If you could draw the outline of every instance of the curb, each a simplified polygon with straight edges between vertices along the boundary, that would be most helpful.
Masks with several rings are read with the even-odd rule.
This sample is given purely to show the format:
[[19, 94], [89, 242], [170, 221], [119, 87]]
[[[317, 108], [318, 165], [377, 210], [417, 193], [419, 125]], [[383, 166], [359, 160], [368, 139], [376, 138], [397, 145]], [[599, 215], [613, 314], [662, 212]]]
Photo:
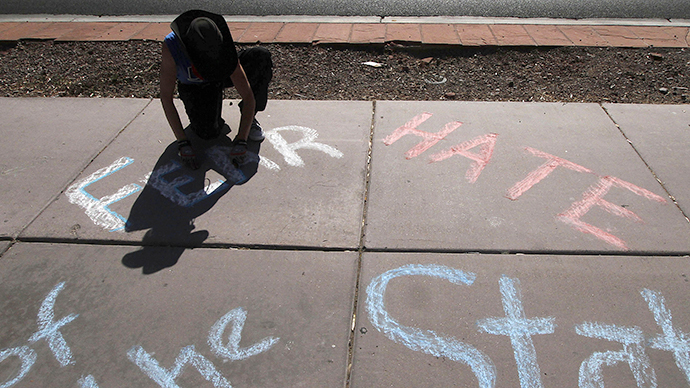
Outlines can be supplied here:
[[[685, 48], [690, 46], [690, 20], [639, 20], [589, 19], [585, 20], [451, 17], [390, 18], [370, 17], [248, 16], [227, 16], [234, 40], [241, 44], [274, 43], [297, 44], [351, 44], [355, 45], [397, 43], [416, 45], [489, 46], [533, 46], [556, 47], [563, 46], [659, 48]], [[161, 41], [170, 30], [169, 25], [174, 16], [121, 16], [104, 17], [67, 15], [0, 15], [0, 41], [41, 40], [70, 41], [115, 41], [148, 40]]]

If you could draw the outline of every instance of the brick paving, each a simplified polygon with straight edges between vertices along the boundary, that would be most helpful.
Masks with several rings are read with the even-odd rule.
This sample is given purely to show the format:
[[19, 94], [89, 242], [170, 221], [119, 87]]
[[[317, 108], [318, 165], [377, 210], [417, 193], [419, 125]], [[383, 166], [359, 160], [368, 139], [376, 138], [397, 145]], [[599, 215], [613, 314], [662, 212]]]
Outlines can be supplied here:
[[[472, 46], [574, 46], [624, 47], [688, 47], [690, 27], [668, 26], [640, 26], [604, 24], [600, 25], [564, 24], [533, 24], [421, 23], [270, 22], [229, 22], [231, 31], [237, 43], [245, 44], [266, 43], [341, 44], [381, 44], [391, 42], [410, 44]], [[69, 22], [31, 21], [23, 22], [9, 21], [0, 23], [0, 41], [37, 40], [74, 41], [100, 41], [161, 40], [170, 30], [168, 22], [87, 22], [73, 21]]]

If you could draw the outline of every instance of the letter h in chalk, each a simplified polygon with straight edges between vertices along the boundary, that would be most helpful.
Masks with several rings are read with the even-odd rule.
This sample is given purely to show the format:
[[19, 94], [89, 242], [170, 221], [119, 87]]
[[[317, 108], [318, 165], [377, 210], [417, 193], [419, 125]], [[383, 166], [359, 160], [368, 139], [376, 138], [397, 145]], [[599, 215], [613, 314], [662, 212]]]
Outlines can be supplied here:
[[405, 155], [408, 160], [418, 156], [436, 144], [462, 125], [462, 123], [456, 121], [448, 123], [438, 133], [431, 133], [420, 130], [416, 128], [431, 117], [432, 113], [424, 112], [414, 117], [404, 125], [398, 128], [390, 135], [383, 139], [385, 145], [391, 145], [404, 136], [410, 134], [417, 136], [422, 137], [424, 140], [406, 152]]

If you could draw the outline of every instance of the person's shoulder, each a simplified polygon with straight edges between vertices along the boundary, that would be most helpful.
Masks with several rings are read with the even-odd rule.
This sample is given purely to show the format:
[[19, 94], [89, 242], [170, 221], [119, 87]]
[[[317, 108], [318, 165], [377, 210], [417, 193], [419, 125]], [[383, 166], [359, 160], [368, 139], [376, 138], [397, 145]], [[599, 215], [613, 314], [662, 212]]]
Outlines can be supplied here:
[[177, 41], [180, 38], [176, 35], [174, 31], [169, 32], [164, 38], [164, 41], [167, 42]]

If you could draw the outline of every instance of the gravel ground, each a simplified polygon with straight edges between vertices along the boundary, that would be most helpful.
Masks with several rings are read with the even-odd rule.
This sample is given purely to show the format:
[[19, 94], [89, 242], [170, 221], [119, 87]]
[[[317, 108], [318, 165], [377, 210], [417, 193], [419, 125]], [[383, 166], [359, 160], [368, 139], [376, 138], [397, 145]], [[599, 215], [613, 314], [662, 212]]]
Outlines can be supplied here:
[[[350, 47], [295, 45], [277, 45], [265, 45], [273, 54], [275, 69], [269, 99], [339, 100], [427, 100], [593, 102], [636, 103], [690, 103], [690, 49], [638, 49], [569, 47], [549, 48], [426, 48], [395, 45]], [[132, 97], [150, 98], [158, 96], [158, 76], [161, 44], [157, 42], [83, 42], [24, 41], [17, 43], [0, 44], [0, 96], [21, 97], [27, 96]], [[236, 98], [231, 89], [226, 97]]]

